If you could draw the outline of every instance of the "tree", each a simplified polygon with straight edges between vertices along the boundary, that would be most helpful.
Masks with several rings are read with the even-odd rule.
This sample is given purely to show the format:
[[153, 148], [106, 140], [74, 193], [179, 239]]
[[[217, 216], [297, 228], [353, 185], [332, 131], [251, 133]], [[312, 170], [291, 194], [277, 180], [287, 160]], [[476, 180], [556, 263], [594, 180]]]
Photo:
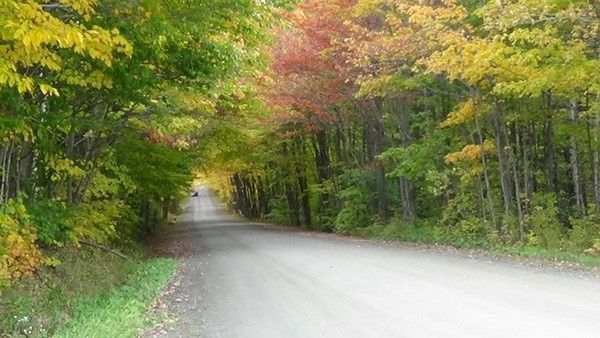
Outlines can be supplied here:
[[[142, 233], [163, 221], [176, 203], [186, 192], [204, 156], [208, 159], [235, 119], [250, 112], [244, 108], [256, 84], [245, 81], [265, 67], [262, 50], [275, 14], [275, 6], [283, 6], [286, 2], [229, 1], [141, 1], [137, 2], [72, 0], [55, 2], [1, 0], [0, 5], [0, 148], [0, 200], [16, 206], [11, 209], [2, 209], [0, 232], [0, 281], [12, 276], [22, 265], [27, 273], [33, 272], [43, 260], [14, 251], [11, 245], [25, 242], [17, 247], [33, 252], [41, 246], [76, 245], [79, 240], [105, 242]], [[15, 266], [6, 266], [6, 262], [18, 262]]]

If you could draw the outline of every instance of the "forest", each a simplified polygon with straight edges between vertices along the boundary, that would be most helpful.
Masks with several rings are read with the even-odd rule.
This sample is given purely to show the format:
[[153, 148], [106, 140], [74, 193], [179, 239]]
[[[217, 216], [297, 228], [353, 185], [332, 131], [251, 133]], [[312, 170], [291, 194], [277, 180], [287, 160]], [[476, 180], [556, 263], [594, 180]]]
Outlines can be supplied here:
[[140, 0], [0, 0], [0, 286], [33, 275], [41, 267], [61, 264], [51, 253], [53, 249], [138, 241], [168, 219], [188, 196], [194, 179], [202, 179], [243, 216], [285, 225], [358, 236], [484, 248], [515, 246], [600, 255], [600, 3], [596, 0], [316, 0], [294, 1], [220, 0]]
[[188, 194], [193, 180], [207, 159], [229, 143], [228, 139], [239, 132], [258, 101], [252, 96], [252, 78], [266, 67], [263, 49], [272, 27], [278, 22], [275, 9], [285, 4], [248, 0], [144, 1], [90, 0], [0, 0], [0, 289], [24, 277], [32, 276], [41, 267], [56, 267], [62, 262], [54, 255], [59, 248], [79, 248], [85, 244], [102, 245], [136, 243], [166, 220]]
[[477, 1], [465, 0], [305, 0], [283, 15], [286, 23], [275, 29], [275, 41], [268, 49], [270, 65], [256, 89], [267, 108], [234, 162], [228, 161], [215, 166], [211, 183], [246, 217], [317, 230], [375, 238], [489, 248], [508, 247], [600, 254], [600, 5], [599, 1], [539, 0]]

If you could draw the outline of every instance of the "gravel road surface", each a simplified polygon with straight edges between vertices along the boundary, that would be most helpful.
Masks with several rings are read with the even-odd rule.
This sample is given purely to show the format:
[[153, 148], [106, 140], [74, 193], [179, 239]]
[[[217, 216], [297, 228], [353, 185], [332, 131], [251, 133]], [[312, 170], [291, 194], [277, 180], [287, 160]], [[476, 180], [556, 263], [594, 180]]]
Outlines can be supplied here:
[[185, 253], [181, 258], [185, 267], [166, 299], [178, 320], [163, 335], [175, 337], [427, 337], [600, 337], [600, 280], [573, 272], [552, 271], [547, 269], [534, 270], [514, 264], [408, 247], [398, 247], [332, 236], [280, 230], [241, 221], [227, 215], [207, 190], [201, 190], [199, 196], [191, 199], [181, 220], [182, 224], [169, 240]]

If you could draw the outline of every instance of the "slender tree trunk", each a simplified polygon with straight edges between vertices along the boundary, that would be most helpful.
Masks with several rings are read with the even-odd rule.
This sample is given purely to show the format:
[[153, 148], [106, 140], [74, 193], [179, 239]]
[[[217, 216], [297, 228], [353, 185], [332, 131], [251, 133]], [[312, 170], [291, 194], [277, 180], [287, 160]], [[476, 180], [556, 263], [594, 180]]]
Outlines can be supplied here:
[[[516, 200], [515, 198], [517, 213], [517, 217], [519, 234], [519, 238], [521, 241], [525, 239], [524, 221], [524, 217], [522, 208], [521, 197], [521, 192], [520, 181], [517, 168], [516, 157], [513, 152], [517, 150], [516, 146], [514, 149], [508, 145], [509, 161], [512, 166], [513, 180]], [[517, 145], [519, 141], [518, 131], [515, 134], [516, 140]]]
[[[400, 137], [400, 144], [402, 148], [406, 148], [412, 145], [414, 141], [414, 138], [410, 129], [409, 117], [409, 113], [405, 103], [399, 100], [402, 99], [393, 99], [392, 102], [391, 108], [395, 114], [396, 118], [397, 126]], [[416, 217], [416, 212], [415, 191], [413, 183], [405, 177], [400, 177], [400, 195], [402, 206], [402, 214], [404, 219], [409, 220], [414, 220]]]
[[[484, 191], [484, 185], [487, 186], [485, 183], [485, 178], [483, 183], [480, 177], [477, 181], [478, 182], [477, 186], [479, 195], [479, 204], [481, 211], [482, 219], [486, 220], [490, 220], [487, 215], [486, 207], [489, 207], [488, 200]], [[480, 142], [475, 139], [472, 132], [468, 132], [470, 133], [464, 138], [470, 140], [471, 144], [479, 144]], [[450, 199], [447, 194], [446, 199], [446, 204], [448, 204]], [[465, 142], [469, 142], [466, 139]]]
[[13, 154], [14, 145], [11, 143], [9, 144], [7, 160], [5, 167], [5, 174], [6, 178], [4, 181], [5, 185], [4, 190], [4, 201], [6, 201], [11, 198], [10, 194], [10, 190], [11, 186], [10, 185], [11, 170]]
[[388, 208], [388, 200], [385, 173], [385, 170], [382, 163], [375, 157], [381, 154], [382, 150], [382, 144], [384, 135], [384, 131], [381, 110], [381, 102], [372, 102], [372, 114], [365, 116], [365, 140], [367, 152], [367, 160], [374, 164], [375, 183], [377, 194], [377, 198], [376, 202], [379, 213], [385, 223], [389, 220]]
[[[285, 188], [285, 193], [287, 201], [289, 214], [289, 220], [290, 224], [294, 226], [298, 226], [301, 224], [300, 217], [300, 208], [297, 190], [297, 181], [295, 177], [295, 163], [291, 163], [290, 167], [286, 168], [287, 175], [286, 175], [284, 184]], [[282, 150], [284, 157], [289, 158], [294, 157], [293, 148], [288, 150], [288, 145], [284, 142], [282, 145]], [[295, 162], [295, 159], [292, 161]]]
[[496, 148], [498, 159], [498, 167], [500, 176], [500, 180], [503, 198], [505, 213], [510, 213], [513, 207], [513, 192], [511, 186], [511, 180], [509, 172], [509, 166], [506, 154], [507, 140], [502, 110], [498, 102], [495, 101], [493, 111], [493, 121], [496, 140]]
[[5, 196], [4, 192], [5, 188], [6, 172], [6, 159], [8, 152], [8, 145], [6, 145], [2, 150], [2, 158], [0, 164], [1, 164], [0, 171], [1, 176], [0, 185], [0, 203], [4, 203], [5, 201]]
[[23, 145], [21, 142], [17, 147], [16, 150], [14, 164], [15, 169], [13, 170], [15, 171], [13, 176], [14, 178], [13, 190], [11, 195], [13, 196], [17, 196], [17, 195], [21, 190], [20, 191], [21, 187], [20, 188], [21, 183], [22, 167]]
[[597, 111], [594, 118], [593, 143], [593, 164], [594, 192], [594, 196], [595, 206], [596, 212], [600, 213], [600, 145], [599, 141], [600, 125], [600, 112]]
[[[578, 157], [578, 146], [576, 137], [572, 134], [570, 137], [570, 142], [569, 157], [571, 169], [573, 188], [573, 192], [576, 205], [578, 212], [585, 215], [585, 206], [581, 182], [580, 173], [580, 167]], [[578, 103], [572, 102], [569, 109], [571, 122], [574, 124], [578, 123], [579, 117]]]
[[404, 178], [400, 178], [399, 180], [401, 196], [402, 208], [402, 215], [405, 220], [414, 220], [416, 217], [416, 209], [414, 201], [414, 187], [411, 182]]
[[[532, 179], [530, 159], [531, 159], [530, 138], [529, 132], [527, 128], [523, 128], [523, 139], [521, 143], [522, 152], [523, 156], [523, 175], [524, 189], [524, 193], [526, 200], [530, 200], [532, 196]], [[528, 215], [527, 203], [523, 203], [525, 208], [524, 213]], [[519, 140], [516, 141], [519, 142]]]
[[[300, 194], [300, 198], [302, 210], [302, 224], [308, 227], [312, 226], [312, 220], [310, 204], [310, 193], [308, 187], [308, 181], [305, 168], [303, 168], [299, 162], [300, 161], [296, 161], [296, 172]], [[299, 137], [294, 138], [295, 153], [302, 158], [305, 158], [305, 153], [303, 140]]]
[[317, 170], [317, 182], [321, 187], [319, 194], [319, 212], [324, 212], [329, 206], [331, 198], [330, 192], [323, 190], [328, 188], [324, 186], [331, 178], [331, 169], [327, 135], [326, 131], [320, 131], [316, 133], [313, 141], [313, 145]]
[[556, 152], [554, 144], [554, 132], [551, 100], [552, 98], [550, 92], [545, 94], [548, 109], [550, 110], [550, 114], [547, 115], [546, 119], [544, 147], [544, 152], [546, 168], [546, 182], [547, 190], [554, 192], [558, 198], [558, 192], [556, 160]]
[[346, 159], [344, 155], [348, 151], [345, 151], [344, 142], [345, 144], [344, 138], [344, 134], [342, 129], [341, 122], [337, 122], [334, 131], [334, 153], [337, 158], [337, 162], [341, 163], [345, 163]]
[[[493, 224], [499, 232], [500, 229], [496, 217], [494, 203], [491, 195], [492, 193], [488, 172], [487, 159], [485, 152], [483, 132], [481, 126], [477, 111], [474, 117], [480, 147], [481, 155], [481, 161], [483, 169], [484, 179], [486, 189], [486, 193], [489, 210], [490, 216]], [[478, 101], [475, 106], [479, 106]]]

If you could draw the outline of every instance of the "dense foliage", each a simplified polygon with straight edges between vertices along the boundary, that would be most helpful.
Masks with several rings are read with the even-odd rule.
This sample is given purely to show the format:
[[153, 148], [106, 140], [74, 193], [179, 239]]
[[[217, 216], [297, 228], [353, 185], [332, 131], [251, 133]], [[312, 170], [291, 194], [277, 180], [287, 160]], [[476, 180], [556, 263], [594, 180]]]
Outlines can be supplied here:
[[221, 189], [244, 215], [342, 233], [397, 232], [400, 239], [418, 237], [464, 245], [491, 245], [506, 243], [600, 254], [600, 37], [600, 5], [597, 1], [515, 0], [484, 1], [454, 0], [305, 0], [286, 16], [288, 25], [275, 31], [278, 38], [271, 50], [271, 69], [260, 84], [271, 114], [261, 120], [264, 127], [244, 144], [250, 149], [235, 166], [220, 166], [220, 172], [231, 177], [230, 182], [220, 179]]
[[0, 0], [0, 285], [33, 273], [40, 266], [61, 263], [45, 254], [47, 248], [134, 238], [168, 217], [199, 172], [209, 173], [208, 180], [245, 216], [323, 230], [368, 235], [378, 232], [397, 238], [485, 246], [505, 243], [600, 254], [600, 5], [597, 1], [519, 0], [482, 1], [458, 0], [321, 0], [287, 1], [230, 0], [145, 0], [130, 2], [111, 0]]
[[57, 265], [58, 261], [44, 254], [45, 248], [76, 245], [82, 241], [98, 243], [131, 238], [150, 229], [167, 216], [170, 209], [187, 193], [196, 171], [210, 155], [230, 141], [222, 139], [238, 123], [254, 104], [248, 79], [264, 66], [262, 46], [274, 21], [274, 8], [284, 2], [241, 0], [148, 0], [134, 1], [98, 0], [0, 0], [0, 284], [6, 284], [12, 279], [30, 275], [41, 265]]

